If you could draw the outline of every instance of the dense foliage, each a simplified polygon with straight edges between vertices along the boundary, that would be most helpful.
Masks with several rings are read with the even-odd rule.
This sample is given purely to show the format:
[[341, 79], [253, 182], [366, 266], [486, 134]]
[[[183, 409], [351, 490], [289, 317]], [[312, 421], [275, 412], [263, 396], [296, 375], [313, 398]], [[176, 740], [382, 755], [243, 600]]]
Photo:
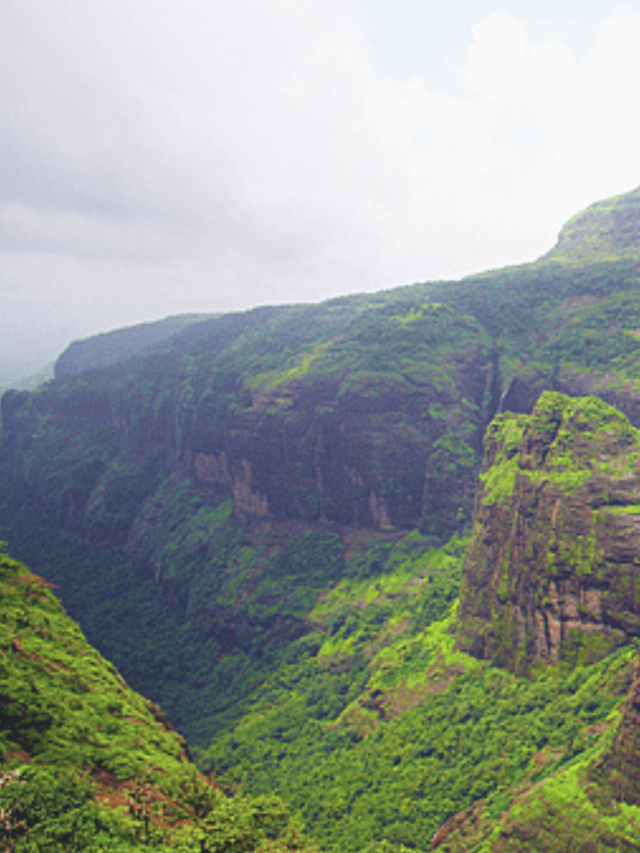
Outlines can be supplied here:
[[544, 667], [531, 678], [519, 678], [455, 650], [455, 618], [446, 614], [457, 589], [462, 543], [453, 542], [445, 551], [428, 549], [417, 556], [415, 535], [389, 551], [384, 572], [367, 580], [342, 582], [311, 613], [317, 630], [290, 648], [290, 661], [253, 694], [242, 718], [232, 729], [216, 738], [201, 760], [229, 783], [242, 783], [244, 790], [256, 793], [274, 790], [302, 814], [320, 842], [332, 851], [359, 851], [373, 839], [420, 850], [429, 849], [430, 839], [447, 819], [481, 799], [494, 823], [519, 787], [541, 781], [589, 752], [628, 687], [633, 648], [623, 650], [594, 665]]
[[305, 845], [282, 803], [270, 795], [255, 798], [227, 797], [219, 787], [200, 775], [188, 758], [184, 741], [172, 729], [161, 710], [130, 690], [115, 669], [87, 644], [78, 627], [71, 622], [49, 590], [49, 584], [6, 555], [0, 553], [0, 841], [3, 849], [24, 853], [50, 853], [54, 851], [127, 851], [152, 849], [189, 853], [226, 853], [264, 849], [284, 851], [302, 849]]

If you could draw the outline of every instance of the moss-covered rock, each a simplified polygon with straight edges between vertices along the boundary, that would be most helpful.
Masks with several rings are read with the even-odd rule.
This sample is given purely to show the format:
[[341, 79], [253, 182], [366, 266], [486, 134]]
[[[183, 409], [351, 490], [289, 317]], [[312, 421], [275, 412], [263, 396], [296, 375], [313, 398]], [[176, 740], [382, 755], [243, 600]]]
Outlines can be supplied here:
[[611, 744], [590, 768], [589, 776], [593, 783], [600, 786], [616, 799], [629, 805], [640, 807], [640, 658], [634, 666], [631, 686], [627, 697], [622, 706], [620, 720]]
[[621, 643], [640, 634], [640, 434], [620, 412], [596, 398], [571, 398], [552, 392], [544, 392], [531, 415], [501, 415], [494, 420], [486, 433], [484, 465], [479, 479], [472, 536], [465, 563], [460, 613], [460, 642], [462, 647], [517, 671], [525, 671], [536, 661], [545, 663], [564, 659], [585, 661], [602, 657]]

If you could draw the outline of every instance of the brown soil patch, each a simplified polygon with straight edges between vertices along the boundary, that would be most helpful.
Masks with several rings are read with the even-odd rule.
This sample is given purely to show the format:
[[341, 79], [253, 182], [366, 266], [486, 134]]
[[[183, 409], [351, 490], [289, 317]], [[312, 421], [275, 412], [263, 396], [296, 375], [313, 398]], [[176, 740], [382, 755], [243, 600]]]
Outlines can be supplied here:
[[10, 583], [44, 588], [49, 589], [55, 589], [59, 588], [57, 585], [48, 581], [45, 578], [33, 573], [19, 576], [10, 579]]
[[173, 800], [155, 786], [136, 783], [130, 780], [122, 781], [114, 774], [102, 769], [94, 768], [91, 772], [91, 777], [96, 787], [95, 802], [110, 808], [122, 808], [134, 817], [142, 820], [146, 817], [156, 829], [169, 829], [181, 826], [190, 822], [186, 817], [175, 818], [177, 811], [185, 812]]
[[45, 663], [46, 668], [50, 671], [55, 672], [59, 671], [70, 672], [69, 667], [56, 660], [50, 660]]
[[466, 850], [465, 839], [472, 835], [474, 842], [481, 840], [489, 834], [493, 828], [493, 823], [487, 822], [484, 812], [484, 801], [480, 800], [447, 820], [431, 838], [431, 850], [439, 849], [444, 853], [457, 853]]
[[29, 754], [25, 751], [21, 749], [13, 750], [9, 749], [5, 755], [5, 761], [19, 761], [23, 763], [30, 763], [30, 758]]
[[463, 668], [454, 666], [441, 671], [436, 667], [431, 668], [433, 678], [430, 677], [428, 669], [425, 682], [412, 688], [402, 686], [386, 694], [383, 700], [388, 719], [392, 719], [421, 704], [426, 698], [446, 691], [455, 677], [465, 672]]

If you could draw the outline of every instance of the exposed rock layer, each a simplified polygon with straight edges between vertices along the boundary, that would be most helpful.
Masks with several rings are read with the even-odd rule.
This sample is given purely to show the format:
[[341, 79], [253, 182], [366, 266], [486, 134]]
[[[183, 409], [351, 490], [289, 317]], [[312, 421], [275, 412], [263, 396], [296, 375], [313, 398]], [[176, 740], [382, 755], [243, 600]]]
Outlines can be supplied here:
[[610, 747], [600, 754], [590, 769], [589, 775], [592, 782], [604, 788], [613, 798], [636, 806], [640, 805], [640, 657], [633, 664], [630, 689], [621, 709], [621, 716]]
[[602, 656], [627, 637], [640, 635], [640, 434], [619, 411], [594, 398], [569, 398], [549, 391], [541, 396], [531, 416], [507, 415], [496, 418], [486, 433], [484, 462], [475, 506], [473, 534], [466, 560], [461, 607], [461, 645], [476, 654], [521, 671], [536, 661], [546, 663], [569, 657], [587, 660]]

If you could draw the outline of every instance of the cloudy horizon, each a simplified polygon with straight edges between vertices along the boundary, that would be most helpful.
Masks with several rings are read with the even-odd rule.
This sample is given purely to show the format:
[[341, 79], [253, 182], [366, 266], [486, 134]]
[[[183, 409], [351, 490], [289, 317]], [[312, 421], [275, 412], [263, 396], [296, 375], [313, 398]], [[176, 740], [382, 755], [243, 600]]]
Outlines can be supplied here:
[[2, 12], [0, 63], [0, 289], [1, 295], [0, 384], [53, 358], [70, 340], [176, 313], [242, 310], [260, 304], [310, 301], [426, 280], [457, 278], [491, 268], [533, 260], [551, 248], [564, 221], [591, 203], [640, 185], [640, 59], [640, 3], [564, 3], [562, 18], [532, 2], [468, 0], [446, 16], [434, 2], [374, 0], [160, 0], [4, 0]]

